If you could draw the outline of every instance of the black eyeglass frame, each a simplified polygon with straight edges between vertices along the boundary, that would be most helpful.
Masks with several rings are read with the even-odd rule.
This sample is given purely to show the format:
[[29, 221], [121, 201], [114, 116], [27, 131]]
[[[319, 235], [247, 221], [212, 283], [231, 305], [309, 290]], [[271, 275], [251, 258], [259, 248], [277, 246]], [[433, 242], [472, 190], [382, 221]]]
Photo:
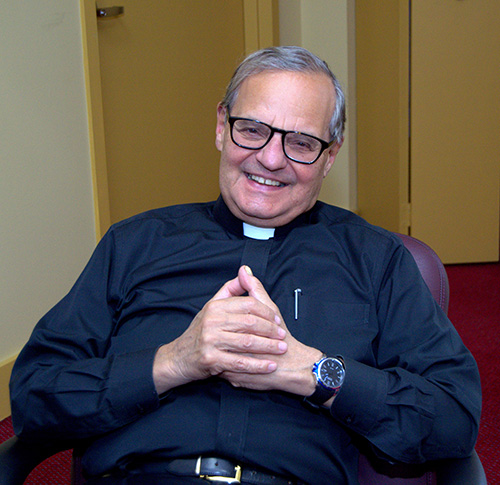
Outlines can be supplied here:
[[[231, 138], [234, 144], [242, 148], [252, 150], [260, 150], [266, 146], [273, 137], [276, 132], [281, 134], [281, 137], [283, 152], [287, 158], [297, 163], [310, 165], [316, 162], [321, 156], [325, 150], [329, 148], [334, 144], [335, 140], [327, 142], [313, 135], [297, 131], [289, 131], [273, 127], [261, 121], [248, 118], [228, 116], [227, 120], [230, 126], [230, 130]], [[318, 141], [321, 145], [321, 149], [317, 157], [313, 160], [309, 162], [306, 162], [292, 158], [286, 153], [285, 144], [285, 136], [290, 133], [293, 134], [305, 135]], [[271, 130], [270, 136], [262, 146], [258, 147], [249, 147], [238, 143], [234, 140], [233, 133], [233, 127], [235, 122], [241, 120], [254, 122], [267, 127]]]

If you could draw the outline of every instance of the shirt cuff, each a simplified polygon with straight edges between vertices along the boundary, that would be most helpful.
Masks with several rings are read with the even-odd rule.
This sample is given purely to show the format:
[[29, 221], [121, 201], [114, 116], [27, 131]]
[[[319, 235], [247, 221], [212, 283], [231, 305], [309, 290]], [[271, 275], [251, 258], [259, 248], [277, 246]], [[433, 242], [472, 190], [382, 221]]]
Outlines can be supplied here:
[[110, 387], [110, 396], [113, 396], [112, 401], [112, 408], [114, 413], [120, 420], [135, 419], [141, 415], [146, 414], [153, 411], [159, 407], [159, 400], [153, 380], [152, 373], [153, 360], [156, 354], [157, 348], [153, 348], [131, 353], [118, 355], [114, 358], [110, 375], [116, 378], [111, 378]]
[[331, 415], [350, 429], [366, 437], [372, 428], [378, 421], [385, 399], [387, 392], [387, 377], [384, 372], [351, 359], [344, 358], [346, 370], [346, 375], [345, 380], [339, 393], [336, 397], [330, 409]]

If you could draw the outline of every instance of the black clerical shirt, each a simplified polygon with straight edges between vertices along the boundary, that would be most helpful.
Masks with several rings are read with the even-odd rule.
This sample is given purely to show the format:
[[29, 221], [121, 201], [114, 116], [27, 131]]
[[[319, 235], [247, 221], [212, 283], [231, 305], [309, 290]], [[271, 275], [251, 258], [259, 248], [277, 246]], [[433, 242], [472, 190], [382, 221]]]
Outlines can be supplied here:
[[[356, 483], [358, 453], [352, 438], [359, 435], [396, 460], [418, 462], [433, 459], [468, 455], [475, 443], [480, 410], [480, 387], [476, 364], [423, 282], [414, 261], [396, 236], [370, 225], [352, 213], [318, 202], [313, 209], [284, 227], [277, 228], [273, 238], [262, 241], [244, 237], [241, 224], [220, 199], [213, 203], [184, 205], [150, 211], [114, 225], [102, 239], [84, 271], [68, 295], [39, 322], [16, 364], [10, 386], [15, 433], [35, 441], [93, 438], [82, 462], [88, 473], [98, 475], [115, 467], [122, 468], [142, 456], [167, 458], [215, 455], [257, 465], [279, 474], [293, 476], [309, 483]], [[222, 379], [213, 378], [184, 385], [158, 397], [152, 378], [152, 363], [158, 347], [180, 336], [203, 306], [228, 279], [233, 279], [242, 263], [250, 266], [280, 310], [291, 333], [300, 341], [331, 355], [343, 355], [347, 370], [346, 381], [331, 410], [319, 413], [304, 406], [301, 397], [282, 392], [261, 392], [235, 388]]]

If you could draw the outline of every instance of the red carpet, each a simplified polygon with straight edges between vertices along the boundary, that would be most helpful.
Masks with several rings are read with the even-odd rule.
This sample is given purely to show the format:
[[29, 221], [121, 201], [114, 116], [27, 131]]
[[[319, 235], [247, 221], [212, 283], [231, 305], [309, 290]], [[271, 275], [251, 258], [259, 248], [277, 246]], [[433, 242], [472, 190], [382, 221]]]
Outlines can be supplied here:
[[497, 418], [500, 408], [500, 382], [498, 375], [500, 368], [500, 264], [457, 265], [447, 266], [447, 271], [450, 283], [450, 302], [449, 315], [465, 343], [477, 360], [481, 376], [483, 395], [483, 407], [480, 431], [476, 449], [484, 467], [489, 484], [500, 484], [500, 428]]
[[[70, 475], [71, 471], [71, 450], [60, 453], [46, 460], [37, 467], [29, 476], [23, 485], [66, 485], [71, 483]], [[13, 436], [13, 431], [10, 417], [0, 422], [0, 443]]]
[[[497, 375], [500, 368], [500, 264], [480, 264], [476, 265], [458, 265], [446, 266], [450, 282], [450, 302], [449, 315], [466, 344], [476, 358], [481, 375], [483, 391], [483, 409], [480, 432], [476, 448], [484, 467], [489, 485], [500, 484], [500, 427], [496, 419], [500, 408], [500, 380]], [[25, 485], [62, 485], [70, 483], [70, 452], [63, 452], [47, 460], [32, 472]], [[10, 417], [0, 423], [0, 443], [13, 435]]]

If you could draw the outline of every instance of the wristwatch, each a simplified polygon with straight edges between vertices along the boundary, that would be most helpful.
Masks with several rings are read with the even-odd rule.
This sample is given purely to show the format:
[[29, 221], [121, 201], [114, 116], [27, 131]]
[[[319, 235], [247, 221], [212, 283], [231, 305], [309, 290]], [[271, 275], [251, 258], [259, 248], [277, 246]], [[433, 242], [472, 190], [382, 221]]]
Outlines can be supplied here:
[[306, 402], [315, 406], [320, 406], [333, 397], [337, 395], [340, 390], [345, 378], [345, 366], [341, 357], [340, 356], [332, 357], [328, 357], [324, 355], [320, 360], [313, 365], [312, 371], [316, 379], [316, 387], [315, 391], [312, 395], [305, 398]]

